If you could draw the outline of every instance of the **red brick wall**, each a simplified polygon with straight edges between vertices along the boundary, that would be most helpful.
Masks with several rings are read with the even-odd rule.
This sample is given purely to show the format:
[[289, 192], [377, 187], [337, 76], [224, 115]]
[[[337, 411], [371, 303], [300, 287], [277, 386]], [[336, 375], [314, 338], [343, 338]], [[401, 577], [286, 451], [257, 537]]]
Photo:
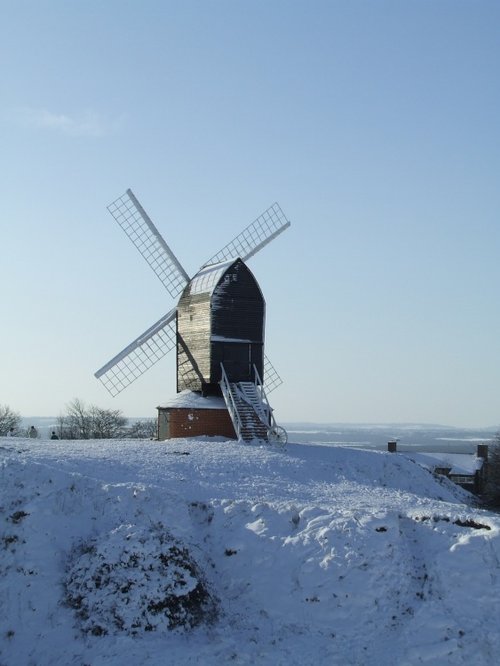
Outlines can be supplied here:
[[204, 436], [221, 436], [235, 439], [236, 435], [227, 409], [205, 409], [167, 408], [164, 410], [168, 413], [169, 423], [169, 438], [175, 438]]

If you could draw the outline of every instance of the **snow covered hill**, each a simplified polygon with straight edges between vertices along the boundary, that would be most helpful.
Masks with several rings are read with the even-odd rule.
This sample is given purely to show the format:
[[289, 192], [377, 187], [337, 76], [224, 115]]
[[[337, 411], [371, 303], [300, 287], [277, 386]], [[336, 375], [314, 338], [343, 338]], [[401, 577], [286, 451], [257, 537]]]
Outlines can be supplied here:
[[439, 480], [403, 456], [373, 451], [289, 443], [285, 451], [215, 439], [158, 441], [44, 441], [0, 438], [0, 666], [90, 665], [97, 666], [220, 664], [337, 664], [372, 665], [457, 664], [492, 665], [500, 653], [498, 622], [500, 607], [500, 516], [473, 508], [469, 495], [443, 478]]

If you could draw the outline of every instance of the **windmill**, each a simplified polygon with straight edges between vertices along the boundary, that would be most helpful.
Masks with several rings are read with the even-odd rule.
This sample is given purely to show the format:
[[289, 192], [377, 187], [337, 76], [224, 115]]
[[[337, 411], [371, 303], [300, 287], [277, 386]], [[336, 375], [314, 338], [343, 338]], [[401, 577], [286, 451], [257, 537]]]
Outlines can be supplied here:
[[[213, 398], [222, 397], [225, 403], [224, 412], [229, 418], [237, 438], [241, 440], [262, 439], [269, 441], [286, 441], [286, 433], [275, 421], [266, 395], [283, 382], [264, 353], [265, 302], [257, 282], [245, 262], [289, 227], [290, 223], [276, 202], [229, 243], [205, 262], [191, 279], [130, 189], [108, 206], [108, 210], [139, 251], [172, 298], [179, 298], [177, 306], [173, 308], [95, 373], [111, 395], [116, 396], [173, 349], [177, 349], [177, 392], [190, 391], [198, 395], [196, 418], [201, 429], [212, 417]], [[192, 409], [188, 416], [193, 421]], [[206, 434], [217, 434], [207, 430]]]

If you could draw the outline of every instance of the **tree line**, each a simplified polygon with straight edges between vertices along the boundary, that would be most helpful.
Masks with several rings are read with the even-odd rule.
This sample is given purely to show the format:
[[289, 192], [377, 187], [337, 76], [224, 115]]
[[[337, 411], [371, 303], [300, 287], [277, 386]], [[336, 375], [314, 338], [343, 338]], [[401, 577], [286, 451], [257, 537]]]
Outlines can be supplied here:
[[[156, 418], [139, 420], [130, 423], [120, 410], [103, 409], [95, 405], [87, 405], [81, 400], [76, 398], [65, 407], [65, 412], [57, 417], [54, 431], [59, 439], [97, 439], [154, 438], [156, 434]], [[17, 436], [27, 436], [29, 432], [21, 427], [22, 419], [20, 414], [12, 409], [7, 405], [0, 405], [0, 436], [12, 435]]]

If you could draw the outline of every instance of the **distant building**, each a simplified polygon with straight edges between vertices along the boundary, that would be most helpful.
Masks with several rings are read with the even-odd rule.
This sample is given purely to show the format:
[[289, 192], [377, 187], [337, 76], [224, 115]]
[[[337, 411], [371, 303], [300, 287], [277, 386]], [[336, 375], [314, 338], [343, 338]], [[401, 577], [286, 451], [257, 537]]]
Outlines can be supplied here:
[[[402, 454], [433, 473], [445, 476], [466, 490], [475, 494], [481, 494], [484, 490], [487, 478], [488, 456], [488, 445], [479, 444], [475, 454], [438, 452], [401, 452]], [[387, 444], [389, 452], [396, 452], [397, 448], [393, 440]]]

